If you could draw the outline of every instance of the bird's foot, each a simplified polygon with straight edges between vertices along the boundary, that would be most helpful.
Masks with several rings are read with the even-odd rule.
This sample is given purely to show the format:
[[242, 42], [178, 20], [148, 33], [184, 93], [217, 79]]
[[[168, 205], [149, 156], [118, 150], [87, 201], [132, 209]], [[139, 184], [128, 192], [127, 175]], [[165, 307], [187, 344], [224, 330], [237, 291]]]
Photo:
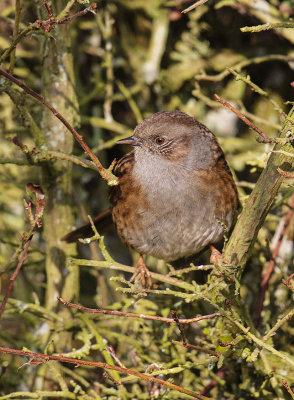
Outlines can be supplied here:
[[222, 257], [222, 253], [217, 250], [213, 245], [211, 245], [209, 246], [211, 250], [210, 261], [211, 264], [219, 264], [219, 261], [220, 263]]
[[147, 267], [145, 263], [142, 255], [140, 255], [137, 265], [136, 269], [130, 280], [130, 282], [133, 282], [140, 273], [141, 277], [141, 280], [143, 289], [144, 288], [146, 288], [146, 277], [147, 279], [147, 283], [148, 283], [147, 287], [150, 288], [152, 287], [152, 281], [151, 274]]

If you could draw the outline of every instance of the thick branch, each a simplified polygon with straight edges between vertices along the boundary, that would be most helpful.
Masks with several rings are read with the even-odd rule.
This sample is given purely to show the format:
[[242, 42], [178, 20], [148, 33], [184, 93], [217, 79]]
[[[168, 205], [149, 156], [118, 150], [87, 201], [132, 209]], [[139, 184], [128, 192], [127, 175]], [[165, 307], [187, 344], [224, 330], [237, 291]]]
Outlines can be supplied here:
[[[278, 171], [279, 167], [287, 171], [293, 168], [294, 158], [280, 152], [278, 153], [271, 153], [267, 165], [261, 174], [240, 215], [234, 230], [226, 247], [224, 254], [224, 259], [226, 263], [231, 264], [240, 268], [241, 273], [249, 256], [258, 232], [263, 223], [268, 212], [283, 181], [283, 177]], [[293, 131], [294, 117], [294, 106], [286, 118], [280, 137], [284, 139], [289, 131]], [[283, 144], [276, 143], [274, 150], [283, 151], [294, 153], [293, 145], [290, 142]]]

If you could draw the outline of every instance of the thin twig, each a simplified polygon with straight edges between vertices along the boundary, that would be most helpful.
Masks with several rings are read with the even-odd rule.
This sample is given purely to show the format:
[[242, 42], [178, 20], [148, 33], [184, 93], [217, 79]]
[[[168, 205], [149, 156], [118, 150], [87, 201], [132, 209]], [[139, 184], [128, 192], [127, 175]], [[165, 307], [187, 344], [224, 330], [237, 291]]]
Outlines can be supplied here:
[[71, 21], [76, 18], [81, 16], [87, 14], [88, 12], [97, 13], [97, 4], [93, 3], [90, 7], [78, 12], [72, 16], [61, 19], [57, 19], [44, 21], [38, 20], [31, 24], [20, 32], [13, 40], [11, 44], [2, 54], [0, 58], [0, 64], [6, 60], [9, 55], [13, 52], [17, 45], [21, 40], [23, 38], [28, 35], [39, 31], [40, 28], [44, 30], [44, 32], [49, 32], [52, 28], [54, 24], [63, 24]]
[[277, 170], [279, 174], [286, 178], [290, 178], [288, 179], [294, 178], [294, 174], [292, 173], [287, 172], [282, 170], [282, 169], [278, 167]]
[[243, 32], [248, 32], [252, 33], [261, 32], [267, 30], [275, 29], [280, 28], [286, 28], [293, 29], [294, 27], [294, 23], [292, 22], [288, 22], [284, 21], [286, 22], [280, 22], [272, 23], [268, 22], [265, 24], [255, 26], [247, 27], [243, 27], [239, 29]]
[[15, 280], [18, 275], [23, 264], [27, 257], [28, 249], [31, 243], [33, 237], [33, 233], [32, 233], [26, 243], [24, 247], [24, 249], [20, 258], [17, 266], [13, 274], [10, 278], [10, 281], [5, 293], [5, 294], [0, 307], [0, 319], [3, 313], [8, 299], [13, 286]]
[[[247, 58], [232, 65], [231, 68], [239, 73], [244, 67], [254, 64], [258, 64], [274, 60], [278, 60], [287, 63], [294, 61], [293, 56], [289, 56], [277, 54], [270, 54], [270, 55], [254, 57], [252, 58]], [[214, 75], [209, 75], [204, 72], [205, 71], [201, 72], [195, 76], [195, 79], [199, 81], [207, 81], [218, 82], [222, 80], [231, 73], [227, 67], [221, 72]]]
[[262, 142], [265, 143], [271, 143], [275, 140], [269, 137], [262, 131], [257, 127], [240, 112], [236, 109], [229, 103], [216, 94], [214, 94], [215, 99], [233, 112], [245, 123], [252, 129], [258, 133], [262, 139]]
[[[68, 263], [76, 265], [83, 266], [98, 268], [104, 268], [109, 269], [113, 271], [123, 271], [133, 274], [137, 268], [122, 264], [112, 261], [99, 261], [93, 260], [79, 259], [69, 258]], [[195, 286], [189, 283], [182, 280], [170, 277], [169, 276], [153, 272], [151, 272], [152, 279], [160, 281], [185, 290], [186, 291], [193, 292], [187, 296], [197, 297], [197, 295], [195, 292]], [[142, 292], [151, 292], [146, 289], [141, 289]], [[106, 257], [109, 259], [110, 256]]]
[[261, 95], [264, 96], [269, 99], [269, 100], [272, 104], [275, 110], [279, 112], [280, 115], [284, 117], [286, 116], [285, 112], [281, 109], [280, 105], [270, 96], [268, 92], [267, 92], [261, 88], [256, 84], [252, 82], [249, 75], [245, 76], [242, 75], [237, 72], [232, 68], [228, 68], [228, 70], [231, 74], [235, 76], [236, 81], [240, 80], [250, 86], [252, 90]]
[[35, 215], [33, 215], [31, 202], [27, 204], [25, 201], [25, 206], [31, 225], [29, 232], [22, 235], [22, 241], [18, 249], [15, 254], [12, 258], [16, 259], [19, 254], [21, 254], [16, 268], [13, 274], [10, 278], [10, 281], [1, 304], [0, 309], [0, 318], [1, 318], [11, 291], [15, 280], [18, 275], [25, 260], [26, 260], [29, 247], [36, 229], [42, 226], [42, 222], [41, 220], [46, 202], [44, 194], [40, 186], [30, 183], [29, 182], [26, 186], [27, 193], [31, 196], [35, 196]]
[[285, 323], [293, 318], [294, 314], [294, 309], [291, 310], [291, 311], [287, 313], [284, 317], [278, 319], [276, 323], [267, 333], [262, 339], [265, 342], [267, 342], [270, 338], [276, 334], [277, 330], [281, 328], [284, 324]]
[[174, 321], [177, 325], [181, 335], [183, 345], [184, 345], [185, 348], [188, 343], [184, 332], [184, 330], [178, 317], [176, 311], [172, 310], [171, 313], [171, 315], [174, 320]]
[[203, 346], [204, 347], [194, 345], [187, 343], [184, 346], [183, 342], [180, 342], [175, 340], [171, 340], [172, 343], [178, 345], [180, 345], [186, 348], [203, 352], [216, 357], [219, 357], [219, 355], [218, 353], [211, 350], [207, 349]]
[[283, 385], [287, 391], [290, 395], [293, 400], [294, 398], [294, 393], [291, 389], [290, 386], [285, 379], [282, 379], [281, 381]]
[[47, 11], [49, 15], [49, 20], [38, 20], [34, 23], [36, 28], [38, 29], [42, 29], [46, 32], [50, 32], [54, 25], [58, 25], [66, 23], [71, 21], [76, 18], [84, 15], [90, 12], [95, 13], [95, 15], [98, 11], [98, 8], [96, 3], [90, 4], [92, 5], [78, 12], [71, 16], [63, 18], [64, 19], [56, 19], [53, 14], [49, 6], [48, 5], [46, 0], [44, 0], [44, 3], [46, 7]]
[[[66, 306], [78, 309], [83, 311], [88, 312], [95, 314], [100, 314], [113, 315], [133, 318], [137, 318], [157, 321], [169, 323], [174, 323], [176, 322], [174, 318], [167, 318], [163, 317], [132, 313], [113, 310], [95, 309], [90, 308], [86, 307], [76, 304], [68, 302], [58, 296], [58, 301], [62, 304]], [[207, 315], [201, 316], [189, 319], [180, 319], [177, 321], [181, 324], [189, 324], [200, 321], [205, 319], [209, 319], [222, 316], [219, 312]]]
[[182, 11], [183, 14], [187, 13], [191, 11], [201, 5], [207, 2], [209, 0], [200, 0], [198, 1], [192, 5]]
[[285, 286], [287, 286], [293, 293], [294, 291], [294, 285], [290, 285], [292, 284], [290, 283], [293, 277], [294, 277], [294, 273], [292, 273], [287, 279], [283, 279], [282, 282]]
[[183, 274], [188, 273], [192, 271], [206, 271], [214, 269], [214, 265], [202, 265], [196, 266], [192, 264], [190, 265], [192, 266], [185, 268], [179, 269], [171, 271], [166, 275], [169, 276], [179, 276]]
[[117, 371], [128, 375], [132, 375], [137, 377], [143, 380], [156, 383], [167, 387], [171, 389], [176, 390], [187, 395], [195, 398], [201, 400], [213, 400], [210, 398], [208, 398], [199, 394], [171, 383], [167, 381], [160, 379], [126, 368], [119, 367], [100, 362], [96, 362], [85, 360], [75, 359], [67, 357], [63, 357], [62, 355], [49, 355], [27, 351], [8, 348], [0, 347], [0, 352], [7, 354], [13, 354], [21, 356], [29, 357], [34, 363], [34, 360], [42, 360], [49, 361], [53, 360], [66, 363], [89, 366]]
[[109, 352], [112, 357], [117, 363], [120, 367], [125, 368], [126, 368], [125, 366], [120, 360], [116, 354], [114, 348], [112, 346], [108, 346], [108, 348]]
[[49, 19], [51, 20], [55, 20], [55, 18], [49, 5], [48, 4], [47, 0], [43, 0], [44, 2], [44, 4], [48, 13]]
[[23, 165], [30, 166], [39, 165], [43, 162], [47, 162], [51, 160], [59, 159], [68, 161], [74, 164], [79, 165], [85, 168], [91, 169], [97, 172], [99, 172], [97, 167], [92, 161], [88, 160], [72, 155], [67, 154], [62, 152], [41, 150], [33, 152], [31, 150], [29, 153], [30, 157], [30, 161], [26, 158], [0, 158], [0, 164], [10, 164]]
[[59, 119], [72, 134], [84, 150], [90, 157], [96, 166], [102, 178], [106, 180], [109, 185], [117, 185], [117, 178], [113, 175], [109, 169], [105, 169], [92, 151], [84, 141], [82, 136], [78, 134], [78, 133], [62, 115], [50, 104], [46, 101], [42, 95], [40, 95], [20, 81], [10, 74], [4, 70], [5, 69], [0, 68], [0, 75], [4, 76], [7, 79], [23, 89], [25, 93], [29, 94], [43, 104], [52, 112], [55, 117]]
[[227, 316], [230, 321], [241, 330], [247, 339], [252, 342], [253, 341], [258, 347], [259, 348], [264, 349], [273, 354], [283, 361], [286, 365], [291, 365], [291, 367], [294, 367], [294, 361], [291, 356], [284, 352], [276, 350], [274, 347], [266, 343], [261, 339], [250, 332], [250, 328], [246, 327], [240, 323], [240, 322], [235, 319], [228, 316]]

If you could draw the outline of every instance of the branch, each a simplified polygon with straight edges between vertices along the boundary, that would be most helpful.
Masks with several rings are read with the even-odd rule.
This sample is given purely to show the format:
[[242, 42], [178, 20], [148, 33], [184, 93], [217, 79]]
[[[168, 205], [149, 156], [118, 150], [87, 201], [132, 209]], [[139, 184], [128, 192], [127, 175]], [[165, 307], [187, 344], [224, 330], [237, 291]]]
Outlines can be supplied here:
[[238, 73], [231, 68], [228, 68], [228, 71], [235, 76], [236, 81], [241, 80], [245, 83], [250, 86], [252, 90], [261, 95], [267, 97], [272, 104], [275, 110], [279, 112], [281, 116], [282, 115], [285, 116], [285, 114], [277, 102], [270, 96], [268, 92], [267, 92], [251, 81], [250, 77], [248, 74], [246, 77]]
[[0, 318], [1, 318], [14, 283], [14, 282], [18, 275], [25, 260], [26, 260], [29, 247], [36, 229], [42, 225], [41, 220], [46, 202], [43, 192], [40, 186], [29, 183], [26, 188], [28, 193], [33, 195], [35, 199], [35, 216], [32, 212], [31, 203], [25, 203], [25, 207], [31, 224], [31, 230], [26, 234], [22, 234], [22, 242], [19, 248], [16, 252], [13, 258], [21, 252], [21, 248], [23, 248], [19, 261], [15, 270], [13, 274], [10, 278], [10, 281], [1, 304], [0, 309]]
[[[274, 24], [276, 23], [281, 24], [281, 16], [278, 8], [274, 6], [272, 2], [268, 2], [267, 0], [257, 0], [259, 1], [251, 0], [239, 0], [237, 4], [244, 5], [250, 14], [257, 18], [268, 26], [272, 26], [266, 24]], [[294, 43], [294, 34], [293, 30], [289, 29], [282, 29], [279, 33], [281, 35], [292, 43]]]
[[[61, 19], [55, 19], [50, 9], [48, 13], [50, 17], [49, 20], [45, 21], [38, 20], [31, 24], [26, 28], [22, 30], [19, 34], [13, 36], [13, 41], [8, 49], [6, 49], [2, 54], [0, 58], [0, 64], [4, 62], [11, 53], [13, 53], [17, 45], [21, 40], [23, 38], [29, 34], [38, 33], [40, 32], [40, 29], [43, 29], [44, 33], [50, 31], [55, 24], [63, 24], [69, 22], [78, 17], [87, 14], [88, 12], [97, 13], [97, 4], [93, 3], [92, 5], [83, 10], [78, 12], [72, 16]], [[44, 1], [45, 5], [49, 7], [46, 1]], [[48, 8], [46, 6], [47, 10], [48, 12]]]
[[[109, 269], [115, 271], [122, 271], [127, 272], [133, 274], [137, 268], [126, 265], [121, 264], [114, 261], [101, 261], [81, 259], [77, 259], [69, 258], [68, 261], [69, 264], [73, 264], [81, 266], [85, 266], [97, 268], [104, 268]], [[196, 298], [198, 294], [195, 293], [197, 287], [187, 282], [181, 280], [157, 273], [150, 271], [152, 279], [157, 280], [161, 282], [167, 283], [185, 290], [191, 292], [191, 296]], [[147, 292], [147, 289], [143, 290]]]
[[191, 11], [201, 5], [206, 3], [209, 0], [199, 0], [192, 5], [182, 11], [183, 14], [187, 13]]
[[45, 100], [43, 96], [40, 95], [10, 74], [1, 68], [0, 69], [0, 75], [4, 76], [8, 80], [14, 83], [18, 86], [24, 90], [24, 92], [30, 95], [46, 106], [53, 114], [57, 118], [62, 122], [65, 127], [69, 130], [80, 145], [84, 150], [90, 157], [96, 166], [102, 178], [108, 182], [108, 185], [117, 185], [118, 183], [117, 178], [111, 173], [110, 169], [105, 169], [92, 151], [84, 141], [82, 136], [77, 133], [77, 132], [61, 114], [50, 104]]
[[219, 357], [219, 353], [216, 352], [205, 348], [204, 346], [200, 346], [189, 344], [190, 343], [183, 344], [183, 342], [180, 342], [172, 339], [171, 341], [173, 344], [182, 346], [189, 349], [203, 352], [215, 357]]
[[282, 279], [282, 283], [289, 289], [293, 292], [294, 292], [294, 286], [290, 283], [294, 276], [294, 273], [293, 273], [286, 279]]
[[[289, 172], [284, 171], [280, 168], [277, 169], [277, 170], [280, 175], [286, 178], [292, 179], [293, 177], [294, 179], [294, 174]], [[294, 155], [290, 156], [293, 157], [293, 156]]]
[[293, 400], [294, 398], [294, 393], [291, 389], [290, 386], [285, 379], [282, 379], [281, 381], [283, 385], [290, 395]]
[[215, 99], [220, 103], [222, 104], [230, 110], [234, 112], [238, 117], [252, 129], [258, 133], [262, 139], [261, 138], [262, 143], [271, 143], [275, 140], [269, 137], [262, 131], [257, 127], [240, 112], [236, 109], [229, 103], [216, 94], [214, 94]]
[[[283, 178], [278, 171], [278, 167], [282, 167], [284, 171], [293, 168], [294, 158], [280, 153], [271, 153], [266, 166], [260, 176], [255, 186], [247, 200], [229, 240], [224, 252], [223, 258], [227, 263], [238, 267], [241, 274], [248, 258], [252, 247], [254, 243], [258, 232], [263, 223], [266, 216], [283, 181]], [[292, 131], [294, 122], [294, 106], [287, 116], [280, 134], [280, 138], [286, 138], [288, 133]], [[284, 144], [278, 143], [274, 146], [274, 151], [281, 150], [293, 154], [293, 146], [285, 140]]]
[[58, 296], [58, 301], [65, 306], [75, 308], [82, 311], [89, 312], [95, 314], [101, 314], [121, 316], [126, 317], [133, 318], [137, 318], [149, 320], [153, 320], [168, 323], [172, 323], [189, 324], [200, 321], [205, 319], [209, 319], [221, 316], [220, 312], [207, 315], [197, 317], [189, 319], [178, 319], [177, 321], [173, 318], [167, 318], [163, 317], [140, 314], [125, 312], [111, 310], [97, 309], [90, 308], [86, 307], [76, 304], [71, 303], [59, 297]]
[[[232, 69], [239, 72], [245, 67], [254, 64], [258, 64], [275, 60], [282, 61], [288, 64], [289, 62], [294, 61], [293, 56], [288, 56], [277, 54], [270, 54], [270, 55], [254, 57], [252, 58], [247, 58], [230, 66]], [[217, 74], [213, 75], [207, 75], [204, 71], [198, 74], [196, 74], [195, 79], [200, 81], [205, 81], [218, 82], [222, 80], [231, 73], [227, 67], [221, 72]]]
[[243, 32], [249, 32], [251, 33], [260, 32], [273, 29], [280, 28], [294, 28], [294, 23], [292, 22], [280, 22], [272, 23], [268, 22], [265, 24], [249, 27], [242, 27], [240, 30]]
[[47, 0], [43, 0], [44, 2], [44, 4], [48, 13], [49, 17], [50, 20], [54, 20], [55, 18], [50, 7], [47, 2]]
[[33, 231], [25, 243], [24, 249], [22, 253], [17, 266], [13, 274], [10, 278], [10, 281], [5, 293], [5, 294], [0, 307], [0, 319], [3, 313], [8, 299], [13, 286], [15, 280], [18, 275], [23, 264], [27, 257], [28, 249], [31, 243], [33, 236]]
[[[247, 328], [244, 326], [238, 321], [231, 318], [231, 322], [239, 328], [243, 333], [247, 339], [253, 342], [257, 345], [256, 349], [260, 350], [260, 348], [268, 351], [276, 356], [280, 359], [286, 364], [291, 366], [294, 367], [294, 360], [292, 356], [285, 352], [276, 350], [274, 347], [266, 343], [261, 339], [256, 336], [250, 332], [249, 328]], [[250, 358], [246, 360], [251, 362]]]
[[117, 371], [128, 375], [132, 375], [137, 377], [143, 380], [159, 384], [182, 393], [200, 400], [213, 400], [189, 390], [183, 388], [179, 386], [155, 377], [138, 372], [130, 369], [107, 364], [106, 363], [96, 362], [85, 360], [74, 359], [60, 355], [49, 355], [27, 351], [8, 348], [0, 347], [0, 352], [7, 354], [12, 354], [29, 357], [33, 363], [34, 362], [40, 360], [50, 361], [53, 360], [61, 362], [74, 364], [77, 366], [82, 365], [89, 366]]

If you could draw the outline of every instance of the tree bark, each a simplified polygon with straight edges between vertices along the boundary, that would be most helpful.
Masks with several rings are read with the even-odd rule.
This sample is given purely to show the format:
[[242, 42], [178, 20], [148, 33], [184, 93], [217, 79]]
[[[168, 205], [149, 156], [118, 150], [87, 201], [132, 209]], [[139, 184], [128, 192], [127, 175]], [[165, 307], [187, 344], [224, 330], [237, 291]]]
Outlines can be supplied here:
[[[77, 301], [79, 294], [79, 273], [77, 267], [66, 268], [66, 260], [68, 256], [73, 256], [75, 252], [75, 245], [67, 245], [59, 239], [73, 227], [72, 198], [72, 186], [71, 182], [72, 172], [72, 164], [62, 160], [57, 160], [43, 167], [43, 184], [47, 193], [47, 205], [44, 217], [44, 233], [47, 248], [46, 255], [46, 273], [47, 277], [46, 298], [46, 306], [50, 311], [57, 306], [57, 296]], [[44, 61], [42, 78], [43, 82], [43, 94], [47, 101], [53, 105], [61, 114], [65, 115], [68, 121], [74, 126], [78, 123], [78, 107], [74, 80], [73, 57], [71, 51], [70, 24], [57, 25], [51, 32], [55, 39], [47, 40], [44, 49]], [[58, 151], [71, 154], [73, 146], [73, 139], [71, 134], [55, 117], [50, 111], [44, 109], [42, 113], [41, 126], [45, 136], [46, 145], [49, 150]], [[57, 15], [66, 5], [65, 1], [52, 1], [53, 14]]]
[[272, 150], [293, 153], [293, 158], [285, 154], [272, 152], [269, 158], [266, 166], [261, 174], [244, 207], [239, 217], [225, 250], [224, 255], [225, 264], [230, 264], [239, 268], [239, 275], [243, 272], [246, 263], [250, 255], [250, 251], [253, 246], [259, 230], [262, 225], [278, 191], [282, 183], [285, 178], [278, 172], [278, 167], [284, 171], [291, 171], [294, 167], [294, 151], [293, 140], [287, 142], [288, 131], [293, 136], [294, 112], [294, 106], [287, 116], [280, 134], [280, 138], [285, 138], [285, 144], [276, 144]]

